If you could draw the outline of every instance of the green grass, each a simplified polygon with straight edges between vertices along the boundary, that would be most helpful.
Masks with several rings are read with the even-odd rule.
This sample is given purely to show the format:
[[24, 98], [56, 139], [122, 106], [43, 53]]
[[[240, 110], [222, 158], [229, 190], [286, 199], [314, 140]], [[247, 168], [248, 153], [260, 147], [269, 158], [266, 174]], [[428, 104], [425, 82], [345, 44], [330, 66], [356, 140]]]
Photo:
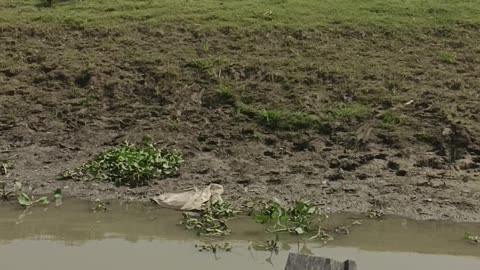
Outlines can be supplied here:
[[191, 60], [188, 65], [189, 66], [208, 73], [212, 72], [212, 69], [220, 67], [228, 62], [225, 58], [221, 57], [217, 57], [209, 56], [211, 57], [203, 58], [199, 58]]
[[329, 133], [330, 129], [327, 120], [323, 117], [302, 112], [285, 110], [259, 110], [249, 105], [237, 101], [236, 106], [238, 112], [254, 120], [260, 125], [269, 128], [279, 130], [296, 131], [304, 129], [314, 129], [322, 133]]
[[197, 69], [198, 71], [202, 72], [207, 75], [210, 80], [214, 81], [218, 81], [221, 77], [222, 69], [229, 64], [227, 59], [223, 57], [217, 56], [219, 57], [210, 56], [210, 57], [194, 59], [188, 62], [187, 66], [191, 68]]
[[435, 141], [435, 135], [430, 131], [426, 130], [422, 130], [415, 134], [414, 133], [414, 137], [419, 140], [423, 142], [425, 142], [430, 143]]
[[315, 128], [325, 132], [326, 126], [324, 119], [316, 115], [302, 112], [294, 112], [287, 110], [274, 110], [258, 109], [251, 105], [243, 103], [240, 99], [230, 87], [221, 84], [213, 90], [214, 94], [220, 103], [233, 105], [238, 113], [246, 116], [254, 120], [262, 126], [274, 129], [295, 131], [297, 130]]
[[166, 23], [180, 23], [190, 25], [198, 28], [247, 27], [251, 29], [262, 27], [277, 28], [314, 29], [327, 26], [331, 27], [343, 26], [364, 29], [370, 28], [399, 29], [407, 31], [429, 28], [450, 28], [460, 25], [467, 26], [480, 24], [480, 6], [477, 0], [324, 0], [320, 1], [310, 0], [266, 0], [262, 1], [252, 0], [204, 0], [200, 1], [188, 0], [127, 0], [109, 1], [105, 0], [63, 1], [55, 1], [51, 7], [38, 7], [46, 0], [0, 0], [0, 24], [38, 23], [77, 27], [95, 27], [124, 28], [128, 26], [162, 26]]
[[407, 120], [405, 116], [400, 114], [397, 112], [390, 110], [389, 110], [385, 112], [380, 116], [381, 122], [379, 126], [379, 127], [388, 129], [389, 128], [393, 128], [393, 127], [405, 124]]
[[441, 62], [448, 64], [454, 64], [456, 61], [456, 55], [452, 53], [446, 52], [442, 52], [438, 54], [438, 60]]
[[214, 90], [216, 95], [223, 100], [228, 101], [226, 102], [231, 102], [236, 100], [236, 96], [233, 91], [230, 87], [224, 85], [220, 85], [219, 87]]
[[283, 110], [262, 110], [257, 112], [257, 118], [261, 124], [268, 127], [280, 129], [291, 130], [296, 130], [316, 127], [322, 120], [317, 116], [301, 112], [291, 112]]
[[284, 109], [258, 109], [251, 105], [243, 103], [240, 97], [236, 95], [234, 91], [229, 87], [221, 84], [214, 91], [216, 97], [220, 98], [221, 103], [233, 105], [239, 114], [244, 115], [255, 121], [262, 126], [273, 129], [282, 130], [296, 131], [304, 129], [314, 129], [322, 133], [330, 133], [330, 122], [339, 120], [344, 121], [354, 119], [366, 118], [371, 112], [370, 108], [360, 103], [345, 104], [343, 103], [336, 106], [333, 111], [327, 114], [316, 115], [298, 111], [292, 111]]
[[349, 120], [355, 118], [362, 118], [368, 116], [370, 113], [370, 109], [366, 106], [362, 104], [358, 103], [346, 104], [347, 103], [343, 103], [339, 104], [333, 109], [329, 115], [333, 120]]

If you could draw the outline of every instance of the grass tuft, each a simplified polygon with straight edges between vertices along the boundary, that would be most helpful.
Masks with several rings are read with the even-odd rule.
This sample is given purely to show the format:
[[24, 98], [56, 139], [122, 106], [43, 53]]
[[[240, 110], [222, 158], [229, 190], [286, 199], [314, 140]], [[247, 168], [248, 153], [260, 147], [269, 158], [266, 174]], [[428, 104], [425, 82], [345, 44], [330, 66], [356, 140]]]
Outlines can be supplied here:
[[442, 52], [438, 54], [438, 60], [441, 62], [448, 64], [455, 64], [456, 62], [456, 55], [452, 53], [446, 52]]
[[362, 104], [358, 103], [347, 104], [343, 103], [338, 105], [331, 111], [331, 112], [329, 116], [335, 120], [349, 120], [355, 118], [362, 118], [368, 116], [370, 113], [370, 109], [366, 106]]
[[233, 91], [230, 87], [224, 85], [220, 85], [219, 87], [214, 90], [216, 97], [219, 98], [222, 103], [227, 104], [235, 104], [237, 98]]
[[405, 124], [407, 120], [405, 116], [400, 114], [397, 112], [390, 110], [389, 110], [385, 112], [380, 116], [381, 121], [380, 126], [382, 128], [386, 128], [386, 129]]
[[294, 112], [275, 110], [264, 110], [262, 111], [258, 111], [256, 116], [259, 122], [260, 123], [265, 126], [276, 129], [295, 130], [313, 128], [319, 125], [321, 121], [319, 117], [301, 112]]

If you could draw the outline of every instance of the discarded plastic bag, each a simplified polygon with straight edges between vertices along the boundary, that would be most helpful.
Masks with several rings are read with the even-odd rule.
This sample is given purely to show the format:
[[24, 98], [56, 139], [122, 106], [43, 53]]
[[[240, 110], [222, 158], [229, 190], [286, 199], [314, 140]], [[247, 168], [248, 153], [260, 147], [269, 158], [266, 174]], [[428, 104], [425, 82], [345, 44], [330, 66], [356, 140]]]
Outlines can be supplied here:
[[216, 203], [217, 202], [223, 202], [221, 195], [225, 191], [222, 185], [215, 184], [211, 184], [202, 190], [198, 190], [195, 186], [194, 190], [178, 193], [166, 193], [152, 198], [151, 200], [161, 206], [178, 210], [200, 210], [206, 202]]

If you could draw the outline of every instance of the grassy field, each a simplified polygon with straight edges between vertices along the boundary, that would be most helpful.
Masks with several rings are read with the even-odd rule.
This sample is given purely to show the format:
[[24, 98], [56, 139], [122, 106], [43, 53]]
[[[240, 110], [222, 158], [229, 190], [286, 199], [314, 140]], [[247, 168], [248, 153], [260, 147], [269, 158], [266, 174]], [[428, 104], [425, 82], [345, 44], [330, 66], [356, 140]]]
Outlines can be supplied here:
[[127, 0], [111, 1], [76, 0], [70, 1], [53, 1], [53, 7], [48, 8], [42, 7], [42, 3], [47, 1], [23, 0], [19, 1], [1, 0], [0, 5], [0, 22], [17, 24], [24, 23], [51, 24], [80, 27], [104, 27], [123, 28], [127, 26], [161, 26], [166, 23], [182, 23], [200, 28], [210, 28], [233, 27], [253, 29], [272, 28], [305, 29], [348, 27], [361, 30], [413, 31], [442, 28], [453, 29], [457, 27], [478, 28], [480, 23], [480, 8], [476, 0], [322, 0], [318, 1], [306, 0], [291, 1], [287, 0], [226, 0], [222, 1], [210, 0], [197, 1], [193, 0], [147, 0], [131, 1]]
[[[38, 1], [0, 1], [0, 145], [15, 156], [17, 177], [42, 185], [66, 169], [75, 168], [99, 151], [127, 139], [137, 144], [145, 134], [161, 144], [173, 146], [185, 153], [185, 162], [177, 178], [158, 180], [158, 185], [138, 191], [141, 197], [202, 184], [221, 183], [233, 194], [249, 197], [259, 194], [285, 198], [310, 197], [337, 210], [368, 208], [372, 201], [398, 206], [394, 212], [416, 217], [416, 209], [424, 208], [423, 200], [412, 202], [413, 198], [431, 198], [430, 214], [436, 217], [442, 212], [466, 220], [479, 220], [478, 180], [480, 157], [480, 2], [472, 0], [313, 0], [176, 1], [172, 0], [131, 1], [54, 1], [50, 8]], [[76, 195], [89, 196], [95, 188], [72, 182]], [[446, 188], [436, 189], [431, 186], [431, 178], [447, 181]], [[131, 196], [123, 190], [110, 196]], [[333, 183], [325, 189], [323, 182]]]

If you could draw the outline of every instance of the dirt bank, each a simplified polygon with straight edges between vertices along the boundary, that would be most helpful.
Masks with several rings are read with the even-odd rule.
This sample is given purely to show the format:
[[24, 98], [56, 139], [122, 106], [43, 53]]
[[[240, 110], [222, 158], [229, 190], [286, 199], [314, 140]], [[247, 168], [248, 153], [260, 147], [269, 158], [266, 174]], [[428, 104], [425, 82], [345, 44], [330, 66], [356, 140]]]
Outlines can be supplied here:
[[[13, 165], [8, 171], [9, 177], [38, 187], [38, 192], [48, 192], [60, 186], [67, 194], [82, 198], [116, 198], [128, 200], [146, 200], [156, 194], [215, 183], [225, 185], [227, 199], [239, 201], [254, 197], [290, 199], [308, 198], [333, 211], [363, 211], [373, 208], [385, 208], [386, 212], [420, 219], [435, 218], [465, 221], [480, 221], [480, 67], [480, 33], [474, 29], [459, 29], [453, 32], [426, 32], [416, 35], [329, 30], [292, 31], [287, 30], [245, 31], [232, 28], [198, 31], [179, 24], [149, 30], [140, 28], [127, 32], [77, 29], [57, 27], [3, 27], [0, 32], [0, 160]], [[178, 177], [155, 181], [152, 186], [132, 189], [92, 182], [57, 181], [56, 177], [64, 170], [77, 167], [99, 151], [126, 141], [137, 142], [149, 134], [159, 145], [177, 148], [184, 154], [185, 162]]]

